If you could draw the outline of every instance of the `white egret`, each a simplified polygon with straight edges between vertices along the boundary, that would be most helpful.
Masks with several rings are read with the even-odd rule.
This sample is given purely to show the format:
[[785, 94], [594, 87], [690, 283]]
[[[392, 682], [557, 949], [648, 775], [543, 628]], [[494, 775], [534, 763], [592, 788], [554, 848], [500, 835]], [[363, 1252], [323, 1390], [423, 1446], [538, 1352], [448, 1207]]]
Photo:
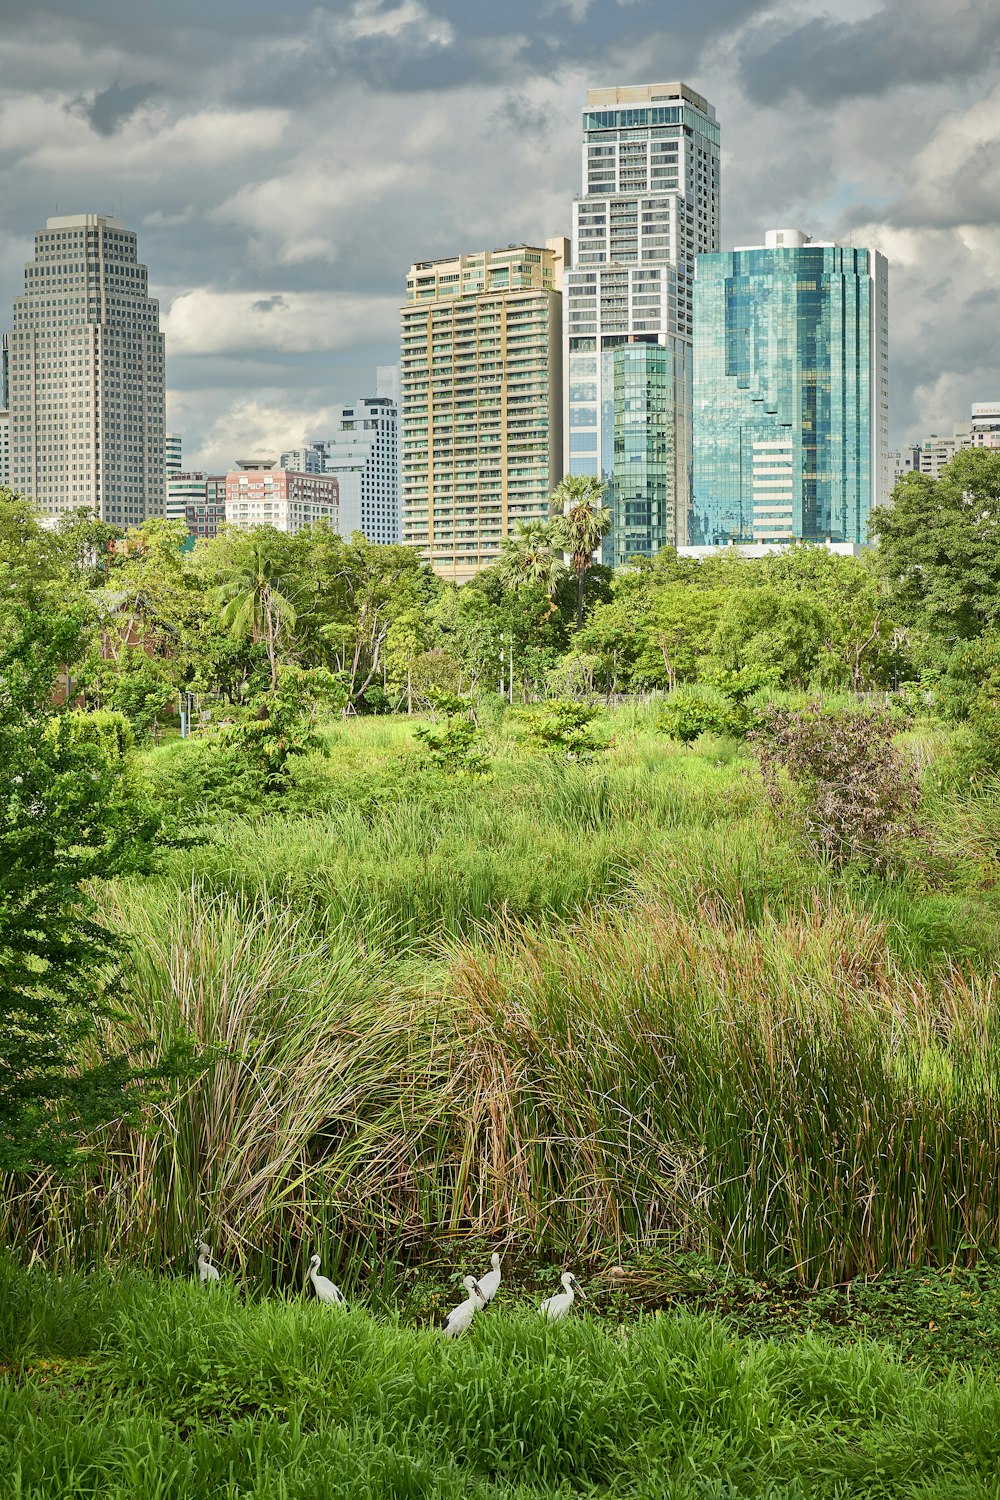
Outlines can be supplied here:
[[211, 1286], [217, 1284], [220, 1280], [220, 1272], [210, 1263], [211, 1249], [205, 1241], [198, 1240], [195, 1246], [197, 1258], [197, 1271], [199, 1283], [204, 1286]]
[[468, 1298], [452, 1310], [448, 1315], [443, 1328], [444, 1337], [451, 1338], [457, 1337], [466, 1332], [471, 1325], [476, 1312], [485, 1304], [483, 1295], [475, 1278], [467, 1275], [462, 1282], [469, 1294]]
[[483, 1305], [488, 1306], [494, 1299], [497, 1294], [501, 1281], [501, 1258], [499, 1253], [494, 1252], [491, 1257], [492, 1269], [478, 1280], [477, 1286], [483, 1299]]
[[346, 1305], [346, 1299], [340, 1289], [330, 1279], [318, 1274], [321, 1259], [319, 1255], [314, 1254], [309, 1263], [309, 1274], [316, 1296], [322, 1303], [341, 1306]]
[[585, 1298], [584, 1293], [573, 1274], [567, 1272], [560, 1277], [564, 1291], [542, 1301], [540, 1305], [540, 1311], [545, 1318], [551, 1321], [559, 1321], [566, 1317], [572, 1307], [576, 1293]]

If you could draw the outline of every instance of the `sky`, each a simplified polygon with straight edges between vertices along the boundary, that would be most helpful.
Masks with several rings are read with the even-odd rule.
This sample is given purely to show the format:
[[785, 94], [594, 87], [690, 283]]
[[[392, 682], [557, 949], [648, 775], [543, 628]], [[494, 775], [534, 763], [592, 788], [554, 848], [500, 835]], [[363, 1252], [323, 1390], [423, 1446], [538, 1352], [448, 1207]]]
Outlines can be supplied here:
[[0, 326], [8, 327], [35, 231], [54, 213], [113, 212], [136, 231], [167, 339], [168, 429], [183, 433], [185, 465], [219, 471], [246, 454], [275, 454], [327, 433], [333, 405], [375, 392], [375, 367], [398, 359], [398, 311], [411, 261], [570, 234], [572, 197], [580, 190], [580, 112], [587, 87], [683, 80], [715, 104], [722, 131], [722, 248], [761, 241], [767, 227], [786, 227], [881, 250], [890, 260], [891, 442], [949, 433], [975, 400], [1000, 399], [1000, 9], [999, 0], [843, 0], [833, 9], [775, 0], [308, 0], [0, 0]]

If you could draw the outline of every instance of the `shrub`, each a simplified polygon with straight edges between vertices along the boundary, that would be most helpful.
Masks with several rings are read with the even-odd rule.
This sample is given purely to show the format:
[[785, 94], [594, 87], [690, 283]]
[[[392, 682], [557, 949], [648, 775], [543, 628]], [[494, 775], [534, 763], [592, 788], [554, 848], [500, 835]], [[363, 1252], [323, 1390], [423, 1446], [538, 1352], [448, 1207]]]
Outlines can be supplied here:
[[540, 706], [517, 711], [514, 716], [522, 728], [522, 736], [526, 744], [554, 756], [571, 761], [586, 761], [606, 748], [606, 744], [595, 737], [593, 725], [600, 712], [596, 706], [572, 700], [554, 699]]
[[50, 733], [62, 746], [94, 745], [110, 761], [126, 760], [134, 748], [134, 737], [131, 725], [124, 714], [114, 710], [105, 709], [88, 712], [67, 711], [50, 721]]
[[424, 746], [423, 758], [426, 764], [451, 775], [462, 773], [476, 775], [489, 774], [490, 766], [480, 747], [479, 733], [474, 723], [465, 715], [452, 715], [441, 727], [421, 726], [415, 730], [415, 736]]
[[798, 825], [813, 852], [840, 866], [854, 860], [883, 871], [893, 863], [903, 841], [919, 833], [915, 815], [920, 795], [916, 767], [892, 742], [896, 726], [884, 710], [824, 712], [819, 703], [802, 710], [771, 707], [763, 713], [761, 727], [750, 736], [772, 805]]
[[748, 667], [735, 672], [717, 666], [704, 669], [698, 686], [679, 689], [671, 693], [659, 720], [659, 729], [669, 737], [688, 744], [705, 732], [742, 741], [759, 723], [759, 713], [749, 702], [750, 698], [772, 680], [772, 674]]

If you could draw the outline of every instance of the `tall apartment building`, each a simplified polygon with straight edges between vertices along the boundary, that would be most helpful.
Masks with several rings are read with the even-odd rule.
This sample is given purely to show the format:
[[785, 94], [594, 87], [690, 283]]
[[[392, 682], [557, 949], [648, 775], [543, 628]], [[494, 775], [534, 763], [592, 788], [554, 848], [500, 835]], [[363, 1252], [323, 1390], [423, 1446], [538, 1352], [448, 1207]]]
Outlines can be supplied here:
[[269, 525], [282, 532], [293, 534], [320, 521], [326, 521], [334, 531], [339, 529], [339, 487], [336, 478], [332, 476], [293, 472], [276, 466], [274, 460], [253, 459], [238, 461], [236, 469], [226, 475], [225, 519], [229, 525], [245, 528], [260, 525]]
[[687, 540], [691, 469], [691, 382], [692, 290], [696, 255], [720, 248], [719, 128], [712, 105], [682, 82], [589, 90], [583, 111], [582, 194], [574, 202], [572, 270], [566, 276], [564, 332], [567, 377], [565, 468], [571, 474], [598, 476], [608, 484], [605, 502], [613, 511], [613, 529], [604, 548], [604, 560], [615, 565]]
[[462, 583], [496, 560], [501, 541], [518, 521], [548, 517], [549, 496], [561, 477], [562, 444], [561, 289], [569, 242], [556, 238], [539, 247], [525, 245], [413, 264], [407, 278], [406, 303], [402, 310], [402, 501], [404, 542], [418, 547], [438, 574]]
[[25, 268], [25, 290], [14, 302], [14, 326], [9, 338], [9, 374], [12, 486], [43, 512], [56, 514], [85, 505], [109, 522], [126, 527], [165, 512], [164, 344], [157, 301], [148, 296], [147, 268], [137, 262], [136, 238], [120, 220], [95, 213], [47, 219], [46, 228], [35, 235], [35, 258]]
[[698, 258], [695, 292], [694, 423], [694, 541], [701, 544], [807, 541], [865, 544], [869, 510], [890, 494], [892, 481], [888, 449], [888, 267], [878, 252], [813, 242], [799, 230], [768, 231], [763, 245]]

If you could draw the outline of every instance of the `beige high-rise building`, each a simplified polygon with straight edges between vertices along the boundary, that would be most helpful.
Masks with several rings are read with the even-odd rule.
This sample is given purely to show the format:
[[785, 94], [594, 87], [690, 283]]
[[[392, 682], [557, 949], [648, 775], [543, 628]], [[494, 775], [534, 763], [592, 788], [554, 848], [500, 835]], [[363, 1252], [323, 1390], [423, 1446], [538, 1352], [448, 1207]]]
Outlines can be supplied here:
[[545, 247], [521, 246], [414, 264], [409, 271], [402, 317], [402, 480], [403, 542], [416, 546], [438, 574], [461, 584], [496, 560], [500, 543], [519, 521], [547, 518], [549, 497], [562, 476], [562, 281], [570, 250], [567, 239], [547, 240]]
[[164, 339], [159, 330], [159, 304], [148, 296], [147, 268], [136, 259], [136, 238], [120, 220], [95, 213], [52, 218], [35, 237], [35, 259], [25, 267], [25, 292], [15, 300], [9, 359], [10, 486], [50, 516], [80, 507], [94, 508], [104, 520], [125, 527], [165, 513]]

